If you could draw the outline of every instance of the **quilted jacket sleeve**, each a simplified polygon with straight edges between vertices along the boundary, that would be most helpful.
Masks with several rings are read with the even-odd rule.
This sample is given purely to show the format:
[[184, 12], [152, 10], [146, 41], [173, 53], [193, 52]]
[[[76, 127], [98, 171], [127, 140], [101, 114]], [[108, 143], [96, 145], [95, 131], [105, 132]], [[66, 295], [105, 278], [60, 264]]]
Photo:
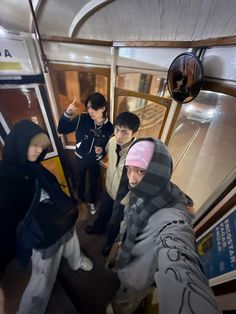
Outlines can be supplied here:
[[193, 231], [190, 225], [186, 222], [173, 221], [162, 230], [156, 240], [156, 250], [157, 270], [154, 276], [158, 291], [160, 310], [160, 314], [178, 314], [176, 313], [187, 314], [191, 313], [200, 314], [214, 314], [221, 313], [217, 306], [215, 298], [206, 278], [203, 273], [202, 268], [194, 248], [195, 239]]
[[78, 123], [79, 119], [80, 116], [75, 117], [74, 119], [70, 119], [70, 117], [64, 113], [61, 117], [59, 121], [58, 128], [58, 132], [61, 134], [68, 134], [75, 131]]

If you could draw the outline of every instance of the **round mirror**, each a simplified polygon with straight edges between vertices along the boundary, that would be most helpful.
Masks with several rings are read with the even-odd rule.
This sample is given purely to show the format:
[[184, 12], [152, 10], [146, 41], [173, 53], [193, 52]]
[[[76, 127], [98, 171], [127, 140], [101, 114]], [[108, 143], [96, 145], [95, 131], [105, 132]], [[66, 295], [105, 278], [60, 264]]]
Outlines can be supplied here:
[[201, 62], [194, 54], [185, 52], [176, 57], [169, 68], [167, 80], [168, 80], [168, 87], [170, 94], [175, 101], [181, 103], [186, 103], [192, 101], [198, 94], [202, 86], [203, 80], [203, 67]]

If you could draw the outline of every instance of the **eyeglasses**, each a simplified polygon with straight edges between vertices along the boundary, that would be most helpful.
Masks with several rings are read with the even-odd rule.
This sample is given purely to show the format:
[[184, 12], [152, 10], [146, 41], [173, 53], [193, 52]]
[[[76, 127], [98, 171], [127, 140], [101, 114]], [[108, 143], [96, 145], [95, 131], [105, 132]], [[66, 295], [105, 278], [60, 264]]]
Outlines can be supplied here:
[[114, 133], [116, 134], [120, 133], [122, 136], [126, 136], [130, 135], [130, 131], [132, 130], [127, 130], [121, 129], [116, 126], [114, 129]]

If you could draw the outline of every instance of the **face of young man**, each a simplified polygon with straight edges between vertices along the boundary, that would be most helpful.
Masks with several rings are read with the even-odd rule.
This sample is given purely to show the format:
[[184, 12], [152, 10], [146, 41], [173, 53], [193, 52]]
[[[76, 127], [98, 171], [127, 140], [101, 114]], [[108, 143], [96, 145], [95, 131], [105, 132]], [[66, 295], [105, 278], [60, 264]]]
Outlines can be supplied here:
[[27, 157], [28, 161], [35, 162], [38, 158], [42, 152], [44, 148], [40, 145], [30, 145], [27, 152]]
[[141, 181], [145, 174], [145, 169], [140, 168], [135, 166], [126, 166], [127, 170], [127, 173], [129, 184], [132, 187], [134, 187]]
[[118, 145], [123, 146], [131, 142], [131, 141], [133, 137], [133, 131], [126, 127], [119, 126], [115, 126], [114, 131], [115, 138]]

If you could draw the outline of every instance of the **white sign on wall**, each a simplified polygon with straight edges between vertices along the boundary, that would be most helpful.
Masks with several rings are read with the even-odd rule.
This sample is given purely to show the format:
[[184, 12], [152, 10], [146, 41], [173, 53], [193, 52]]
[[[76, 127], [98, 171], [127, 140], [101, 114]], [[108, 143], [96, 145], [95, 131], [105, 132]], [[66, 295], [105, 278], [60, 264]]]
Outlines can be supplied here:
[[35, 74], [35, 68], [32, 62], [30, 52], [25, 41], [24, 37], [20, 38], [16, 38], [0, 37], [0, 75], [28, 75]]

